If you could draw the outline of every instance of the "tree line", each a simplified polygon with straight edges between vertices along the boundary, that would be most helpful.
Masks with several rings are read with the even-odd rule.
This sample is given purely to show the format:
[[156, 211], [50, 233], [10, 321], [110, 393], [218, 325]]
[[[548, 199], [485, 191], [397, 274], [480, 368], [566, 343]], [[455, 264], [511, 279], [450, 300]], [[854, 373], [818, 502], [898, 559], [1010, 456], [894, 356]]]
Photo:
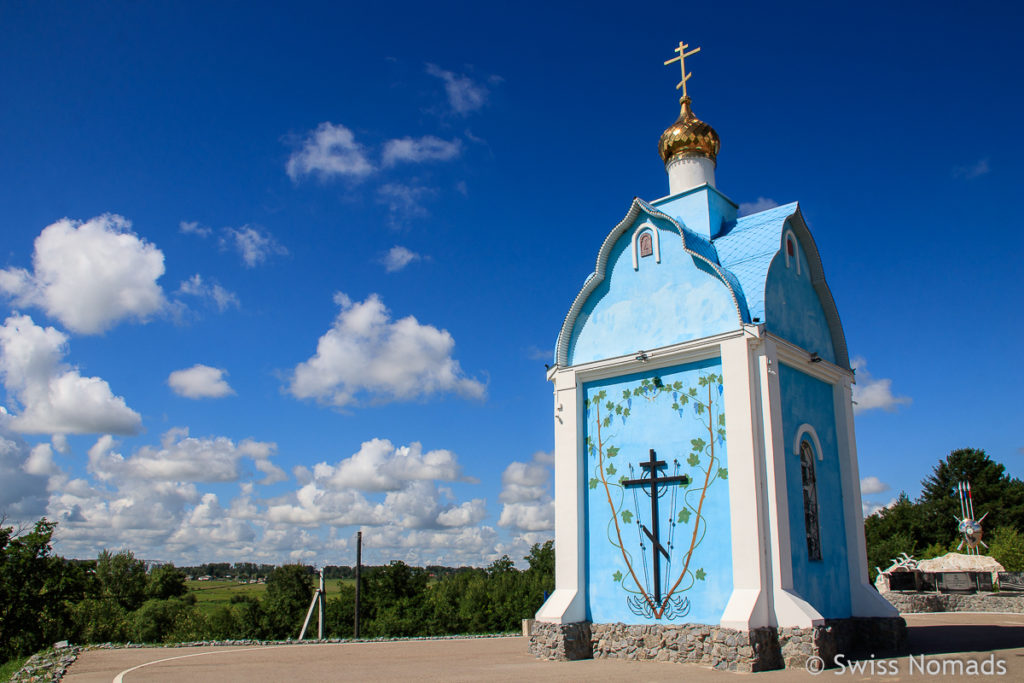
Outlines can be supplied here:
[[966, 548], [958, 548], [962, 538], [957, 529], [957, 518], [962, 516], [956, 487], [959, 482], [970, 482], [976, 517], [988, 515], [982, 523], [984, 531], [983, 539], [989, 548], [980, 547], [981, 553], [992, 556], [1008, 571], [1024, 571], [1024, 482], [1007, 474], [1004, 465], [994, 461], [983, 450], [971, 448], [953, 450], [934, 467], [930, 475], [922, 481], [922, 494], [914, 501], [904, 492], [899, 493], [894, 504], [865, 518], [865, 534], [870, 575], [872, 581], [877, 575], [877, 568], [884, 570], [903, 552], [919, 560], [932, 558], [951, 552], [966, 552]]
[[[186, 574], [172, 564], [158, 565], [147, 572], [146, 563], [127, 551], [114, 553], [104, 550], [95, 561], [66, 560], [53, 554], [51, 539], [57, 523], [42, 519], [28, 531], [0, 525], [0, 663], [30, 654], [63, 639], [79, 644], [111, 642], [161, 643], [237, 639], [295, 639], [315, 591], [313, 567], [298, 565], [278, 566], [267, 572], [266, 589], [262, 596], [238, 595], [210, 611], [200, 609], [186, 584]], [[437, 572], [396, 561], [363, 575], [360, 594], [360, 637], [395, 637], [507, 632], [518, 630], [522, 619], [532, 617], [554, 586], [554, 551], [552, 541], [531, 548], [527, 570], [518, 570], [506, 555], [486, 568], [463, 568]], [[355, 585], [342, 583], [340, 593], [327, 596], [325, 637], [353, 638]]]

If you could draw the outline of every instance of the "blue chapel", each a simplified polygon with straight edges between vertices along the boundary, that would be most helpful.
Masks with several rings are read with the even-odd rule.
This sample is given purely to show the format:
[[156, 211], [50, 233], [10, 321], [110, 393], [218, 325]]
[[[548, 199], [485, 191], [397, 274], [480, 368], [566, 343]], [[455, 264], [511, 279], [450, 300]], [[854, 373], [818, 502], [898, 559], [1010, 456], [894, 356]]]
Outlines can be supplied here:
[[[854, 379], [839, 314], [813, 236], [796, 202], [739, 217], [737, 204], [717, 188], [714, 177], [721, 143], [717, 131], [694, 115], [683, 60], [696, 52], [681, 43], [676, 51], [682, 74], [679, 118], [660, 136], [658, 149], [669, 179], [669, 195], [649, 202], [635, 197], [625, 216], [598, 245], [595, 268], [572, 303], [558, 334], [553, 367], [547, 373], [555, 394], [556, 589], [537, 614], [534, 629], [562, 648], [553, 655], [534, 642], [538, 656], [620, 656], [636, 627], [644, 627], [647, 656], [758, 671], [805, 659], [800, 634], [808, 634], [822, 653], [850, 643], [854, 633], [898, 638], [903, 620], [868, 582], [851, 395]], [[723, 633], [742, 650], [713, 655], [677, 644], [696, 627], [709, 638]]]

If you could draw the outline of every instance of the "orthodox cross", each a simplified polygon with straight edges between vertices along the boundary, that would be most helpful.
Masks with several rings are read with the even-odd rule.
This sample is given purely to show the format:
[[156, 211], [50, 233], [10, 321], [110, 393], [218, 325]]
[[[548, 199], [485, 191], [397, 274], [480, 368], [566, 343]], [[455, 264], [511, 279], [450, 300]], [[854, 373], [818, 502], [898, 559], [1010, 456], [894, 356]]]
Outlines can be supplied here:
[[668, 463], [657, 459], [654, 449], [650, 449], [649, 456], [649, 461], [640, 463], [641, 468], [647, 471], [649, 476], [642, 476], [638, 479], [627, 480], [623, 482], [624, 487], [628, 488], [639, 487], [650, 487], [651, 509], [651, 523], [653, 531], [641, 523], [641, 528], [652, 543], [653, 567], [653, 581], [654, 601], [657, 606], [661, 604], [661, 589], [660, 554], [669, 560], [669, 553], [660, 542], [659, 515], [659, 485], [681, 484], [686, 485], [690, 483], [690, 479], [687, 475], [659, 476], [658, 472], [666, 468]]
[[693, 75], [686, 73], [684, 59], [700, 51], [700, 46], [688, 52], [685, 51], [689, 46], [680, 41], [679, 45], [674, 51], [678, 53], [677, 56], [664, 62], [666, 66], [674, 62], [678, 61], [680, 65], [682, 80], [677, 84], [676, 89], [682, 89], [682, 97], [687, 97], [686, 82]]

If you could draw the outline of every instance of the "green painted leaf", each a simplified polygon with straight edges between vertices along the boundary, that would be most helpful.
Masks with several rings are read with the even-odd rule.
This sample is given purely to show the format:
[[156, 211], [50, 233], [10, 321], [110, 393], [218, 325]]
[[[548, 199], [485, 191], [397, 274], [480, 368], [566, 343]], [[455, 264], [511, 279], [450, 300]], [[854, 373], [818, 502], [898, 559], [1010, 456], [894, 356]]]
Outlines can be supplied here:
[[624, 475], [620, 477], [618, 481], [619, 485], [624, 486], [625, 482], [627, 481], [627, 477]]
[[605, 405], [606, 410], [611, 411], [612, 411], [615, 407], [613, 403], [609, 401]]
[[607, 393], [605, 390], [601, 390], [598, 394], [598, 396], [599, 400], [603, 400], [607, 395]]
[[613, 446], [609, 446], [606, 451], [606, 457], [611, 458], [616, 457], [620, 450], [618, 447]]
[[672, 388], [677, 391], [681, 390], [681, 389], [683, 385], [681, 381], [677, 381], [673, 383]]
[[611, 417], [605, 417], [603, 421], [603, 426], [606, 427], [606, 428], [610, 426], [611, 422]]
[[629, 408], [625, 408], [623, 411], [623, 417], [628, 417], [630, 413], [630, 409]]
[[703, 439], [699, 438], [691, 439], [691, 443], [695, 451], [702, 452], [706, 448], [707, 444]]
[[615, 406], [615, 413], [618, 414], [622, 414], [623, 409], [620, 403]]
[[717, 474], [720, 479], [726, 480], [728, 477], [728, 472], [727, 468], [719, 468]]
[[696, 454], [692, 454], [687, 458], [687, 462], [691, 467], [695, 467], [700, 463], [700, 458]]
[[698, 580], [704, 581], [706, 577], [706, 575], [703, 568], [699, 568], [696, 572], [694, 577]]
[[630, 397], [630, 393], [629, 390], [623, 390], [623, 399], [627, 399], [627, 401]]
[[702, 415], [703, 414], [705, 409], [705, 405], [702, 403], [698, 402], [695, 407], [698, 415]]
[[621, 516], [624, 523], [629, 524], [632, 522], [633, 517], [633, 513], [628, 510], [621, 510]]
[[708, 378], [703, 376], [698, 378], [698, 382], [699, 386], [707, 386], [708, 382]]
[[606, 469], [606, 474], [610, 476], [615, 474], [617, 471], [614, 466], [613, 464], [609, 464], [607, 468]]
[[679, 512], [676, 522], [686, 524], [690, 517], [690, 509], [684, 509]]
[[591, 478], [589, 481], [589, 488], [592, 489], [596, 489], [599, 482], [598, 478]]
[[725, 415], [726, 414], [722, 413], [719, 415], [718, 422], [719, 426], [724, 426], [725, 424]]
[[688, 392], [691, 397], [696, 397], [697, 395], [697, 390], [695, 387], [691, 387]]
[[622, 580], [623, 576], [621, 572], [622, 571], [616, 570], [613, 575], [612, 577], [615, 582], [619, 582]]
[[673, 403], [671, 407], [673, 409], [671, 410], [678, 411], [680, 408], [679, 403], [677, 402], [675, 403]]
[[682, 394], [679, 397], [679, 401], [680, 405], [686, 405], [688, 402], [690, 397], [688, 395]]

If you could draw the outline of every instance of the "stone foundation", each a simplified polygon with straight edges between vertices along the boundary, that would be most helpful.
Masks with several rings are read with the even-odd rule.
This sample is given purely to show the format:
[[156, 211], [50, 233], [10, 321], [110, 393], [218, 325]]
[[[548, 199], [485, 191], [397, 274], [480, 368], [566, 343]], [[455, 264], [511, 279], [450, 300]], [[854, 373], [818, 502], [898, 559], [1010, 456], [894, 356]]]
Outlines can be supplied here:
[[721, 670], [752, 672], [785, 668], [803, 668], [809, 656], [819, 656], [831, 667], [836, 654], [884, 654], [899, 652], [906, 644], [907, 628], [903, 618], [856, 618], [828, 621], [823, 625], [809, 629], [761, 627], [745, 631], [699, 624], [659, 625], [593, 624], [586, 622], [567, 624], [534, 623], [529, 636], [529, 649], [537, 658], [564, 660], [595, 658], [614, 658], [630, 660], [648, 660], [695, 663]]
[[886, 592], [881, 595], [901, 613], [943, 612], [993, 612], [1024, 613], [1024, 593], [1006, 593], [948, 594], [901, 592]]

